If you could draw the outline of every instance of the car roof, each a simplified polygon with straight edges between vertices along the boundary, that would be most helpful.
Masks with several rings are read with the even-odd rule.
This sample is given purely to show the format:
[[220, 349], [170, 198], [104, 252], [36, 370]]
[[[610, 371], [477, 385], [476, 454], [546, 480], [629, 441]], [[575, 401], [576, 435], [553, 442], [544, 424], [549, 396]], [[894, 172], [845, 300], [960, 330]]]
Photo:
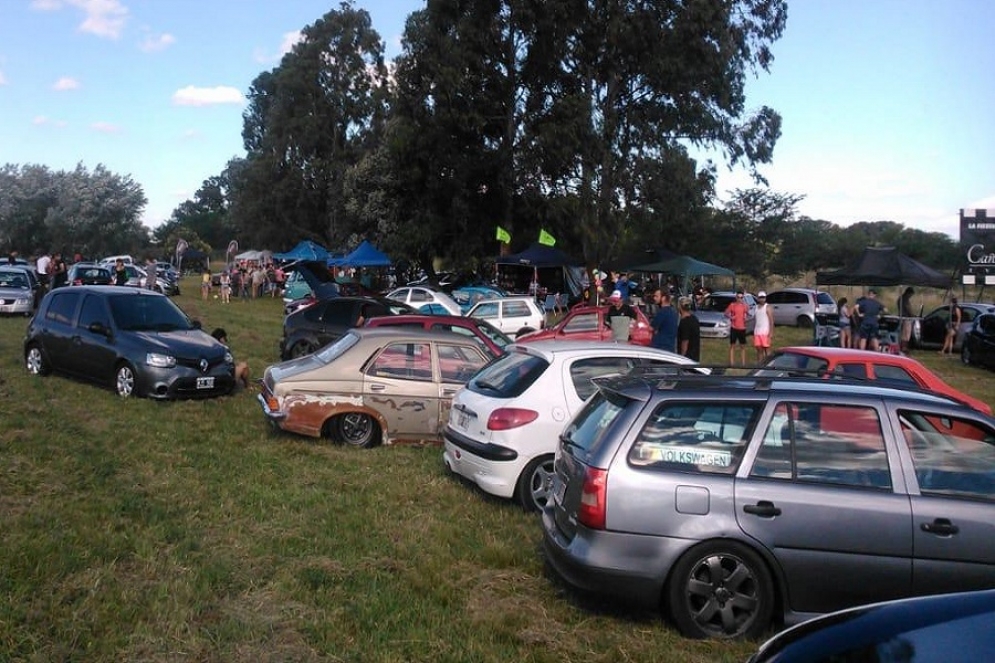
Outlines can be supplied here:
[[777, 354], [788, 353], [801, 354], [809, 356], [843, 361], [847, 360], [856, 361], [871, 361], [875, 363], [897, 365], [901, 364], [918, 363], [915, 359], [907, 356], [859, 349], [821, 346], [787, 346], [775, 350]]
[[156, 291], [135, 287], [125, 287], [113, 285], [83, 285], [70, 288], [57, 288], [48, 292], [48, 294], [59, 293], [68, 291], [77, 293], [90, 292], [106, 295], [135, 296], [152, 296], [163, 297], [166, 296]]
[[548, 339], [510, 345], [507, 350], [515, 349], [541, 355], [549, 359], [556, 355], [624, 356], [637, 355], [652, 356], [669, 359], [676, 363], [691, 365], [697, 363], [685, 356], [652, 347], [609, 341], [573, 340]]
[[391, 316], [384, 316], [373, 318], [369, 321], [369, 325], [373, 325], [377, 326], [407, 322], [424, 322], [458, 324], [462, 326], [476, 326], [481, 320], [474, 318], [468, 318], [464, 316], [423, 314], [412, 313], [410, 314], [402, 314]]
[[447, 330], [429, 330], [422, 328], [417, 328], [387, 325], [382, 327], [362, 327], [349, 330], [358, 334], [361, 338], [382, 341], [386, 339], [395, 340], [458, 342], [471, 347], [479, 348], [479, 344], [474, 338]]
[[816, 288], [800, 287], [785, 287], [772, 290], [768, 290], [768, 295], [772, 292], [796, 292], [807, 293], [828, 292], [824, 290], [820, 290]]

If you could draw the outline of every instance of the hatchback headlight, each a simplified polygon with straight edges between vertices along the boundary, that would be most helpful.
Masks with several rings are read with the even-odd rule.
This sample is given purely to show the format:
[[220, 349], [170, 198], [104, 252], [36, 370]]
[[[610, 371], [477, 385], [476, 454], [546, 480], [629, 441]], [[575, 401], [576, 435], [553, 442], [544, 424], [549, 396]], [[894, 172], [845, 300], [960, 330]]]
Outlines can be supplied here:
[[729, 320], [725, 319], [721, 319], [717, 322], [716, 327], [728, 327], [731, 325], [730, 324]]
[[226, 351], [224, 358], [225, 363], [229, 364], [233, 364], [234, 360], [233, 356], [230, 352]]
[[150, 366], [161, 368], [170, 368], [176, 366], [176, 360], [173, 356], [156, 353], [147, 353], [146, 358], [146, 364]]
[[32, 302], [32, 298], [28, 297], [24, 297], [26, 298], [21, 298], [17, 300], [17, 303], [22, 305], [25, 304], [29, 304]]

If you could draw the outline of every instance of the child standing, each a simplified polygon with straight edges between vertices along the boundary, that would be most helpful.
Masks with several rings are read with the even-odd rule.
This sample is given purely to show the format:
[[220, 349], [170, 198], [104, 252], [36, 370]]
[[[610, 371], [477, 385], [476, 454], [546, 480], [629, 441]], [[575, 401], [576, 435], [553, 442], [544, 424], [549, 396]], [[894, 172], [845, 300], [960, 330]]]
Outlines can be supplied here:
[[222, 303], [230, 303], [231, 285], [231, 278], [227, 269], [221, 273], [220, 281], [221, 297]]

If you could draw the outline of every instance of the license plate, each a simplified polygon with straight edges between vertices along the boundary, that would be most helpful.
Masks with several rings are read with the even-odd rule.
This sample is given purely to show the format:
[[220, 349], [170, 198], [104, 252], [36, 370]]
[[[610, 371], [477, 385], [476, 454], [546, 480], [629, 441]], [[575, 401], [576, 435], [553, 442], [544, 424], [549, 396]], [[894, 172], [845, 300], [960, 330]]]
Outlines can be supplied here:
[[465, 430], [468, 428], [470, 417], [466, 412], [461, 410], [457, 410], [456, 424], [459, 429]]
[[196, 380], [196, 389], [210, 389], [214, 388], [214, 377], [198, 377]]
[[566, 482], [555, 477], [554, 476], [553, 482], [554, 480], [554, 502], [557, 504], [562, 504], [563, 498], [565, 494], [566, 486]]

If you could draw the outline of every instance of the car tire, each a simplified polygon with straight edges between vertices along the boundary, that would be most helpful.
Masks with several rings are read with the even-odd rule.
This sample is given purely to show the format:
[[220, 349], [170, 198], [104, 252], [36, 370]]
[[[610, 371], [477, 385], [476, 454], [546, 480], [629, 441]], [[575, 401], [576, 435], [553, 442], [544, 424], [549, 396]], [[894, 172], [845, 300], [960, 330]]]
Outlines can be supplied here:
[[801, 315], [796, 319], [796, 324], [798, 328], [806, 329], [810, 329], [814, 327], [814, 323], [812, 319], [806, 315]]
[[381, 438], [381, 431], [378, 423], [369, 414], [353, 412], [336, 417], [333, 428], [335, 441], [344, 445], [362, 448], [371, 448], [380, 444]]
[[307, 340], [299, 340], [292, 345], [289, 354], [289, 359], [296, 359], [313, 353], [316, 349], [315, 344]]
[[712, 541], [696, 546], [683, 555], [675, 566], [667, 590], [667, 604], [671, 617], [682, 634], [688, 638], [757, 639], [765, 633], [772, 618], [774, 603], [774, 590], [771, 575], [760, 557], [748, 547], [733, 541]]
[[549, 497], [552, 485], [554, 455], [545, 455], [533, 459], [525, 468], [519, 477], [515, 492], [516, 500], [526, 512], [541, 512]]
[[968, 345], [968, 343], [964, 342], [961, 349], [961, 359], [962, 363], [966, 366], [972, 365], [972, 354]]
[[48, 362], [45, 358], [40, 346], [33, 342], [27, 349], [25, 355], [25, 363], [27, 371], [33, 375], [43, 376], [47, 375], [51, 372], [51, 368]]
[[115, 371], [114, 384], [115, 391], [117, 395], [123, 398], [128, 398], [133, 396], [137, 396], [137, 380], [135, 372], [131, 365], [126, 362], [123, 362], [117, 366]]

